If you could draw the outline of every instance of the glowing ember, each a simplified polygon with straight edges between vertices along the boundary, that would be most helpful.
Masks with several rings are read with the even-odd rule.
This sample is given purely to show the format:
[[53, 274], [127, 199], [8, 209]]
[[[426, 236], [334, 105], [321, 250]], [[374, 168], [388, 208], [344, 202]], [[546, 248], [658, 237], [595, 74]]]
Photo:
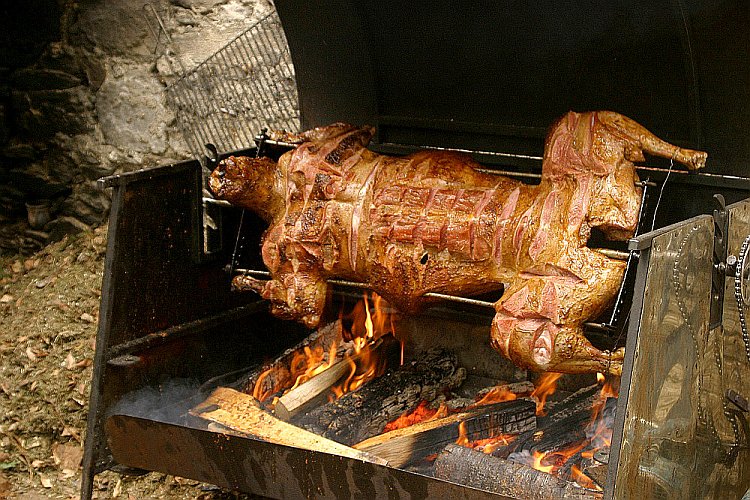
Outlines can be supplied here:
[[510, 444], [517, 436], [513, 434], [502, 434], [488, 438], [481, 439], [472, 441], [468, 439], [465, 421], [460, 422], [458, 427], [459, 435], [455, 443], [455, 444], [466, 447], [475, 449], [483, 452], [487, 454], [491, 454], [500, 447]]
[[548, 372], [542, 374], [539, 379], [536, 387], [531, 396], [536, 398], [537, 401], [536, 416], [542, 416], [546, 415], [544, 408], [546, 401], [546, 399], [556, 391], [556, 385], [557, 381], [561, 376], [563, 374]]

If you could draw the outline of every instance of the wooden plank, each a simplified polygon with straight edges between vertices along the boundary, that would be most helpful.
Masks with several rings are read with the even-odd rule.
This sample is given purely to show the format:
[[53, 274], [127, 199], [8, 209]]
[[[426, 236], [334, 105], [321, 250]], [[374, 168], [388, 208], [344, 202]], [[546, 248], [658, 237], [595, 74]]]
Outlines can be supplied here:
[[436, 460], [434, 468], [435, 477], [482, 490], [514, 498], [534, 498], [535, 500], [588, 499], [600, 498], [600, 495], [593, 494], [555, 476], [534, 469], [528, 466], [482, 453], [472, 449], [452, 444], [449, 444]]
[[387, 465], [387, 461], [363, 451], [357, 450], [317, 435], [278, 419], [260, 408], [259, 402], [250, 395], [229, 388], [219, 387], [206, 400], [190, 410], [190, 414], [222, 425], [232, 430], [276, 444], [332, 454], [374, 463], [381, 465]]
[[536, 428], [535, 403], [530, 400], [522, 399], [472, 408], [467, 411], [441, 418], [423, 422], [407, 427], [391, 431], [371, 438], [354, 445], [355, 449], [366, 451], [385, 459], [393, 466], [401, 467], [409, 463], [414, 463], [438, 452], [448, 444], [456, 442], [459, 435], [459, 424], [464, 423], [469, 440], [485, 439], [502, 434], [517, 433]]

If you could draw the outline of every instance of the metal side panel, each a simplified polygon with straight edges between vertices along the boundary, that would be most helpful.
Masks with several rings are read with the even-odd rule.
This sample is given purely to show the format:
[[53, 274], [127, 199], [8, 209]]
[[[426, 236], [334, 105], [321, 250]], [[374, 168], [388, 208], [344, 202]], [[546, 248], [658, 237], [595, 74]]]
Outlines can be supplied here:
[[640, 237], [641, 257], [635, 286], [636, 296], [631, 314], [622, 386], [613, 442], [607, 498], [656, 498], [660, 499], [702, 498], [706, 481], [716, 466], [715, 443], [706, 418], [708, 382], [715, 370], [714, 356], [708, 331], [714, 225], [711, 216], [701, 216]]
[[[709, 478], [713, 494], [717, 498], [731, 492], [738, 498], [750, 489], [750, 436], [747, 431], [750, 420], [750, 412], [744, 412], [727, 398], [727, 391], [734, 391], [746, 400], [750, 400], [750, 360], [746, 350], [750, 350], [750, 346], [745, 346], [739, 315], [739, 305], [735, 292], [735, 277], [728, 277], [726, 281], [722, 328], [717, 328], [711, 339], [716, 367], [714, 375], [710, 417], [716, 431], [715, 439], [721, 442], [725, 463], [725, 467], [717, 467]], [[729, 222], [727, 242], [727, 255], [740, 256], [741, 247], [750, 234], [750, 198], [727, 207]], [[745, 318], [750, 321], [750, 308], [743, 305]], [[745, 259], [750, 264], [750, 250]], [[744, 338], [750, 337], [748, 332]]]
[[172, 474], [212, 483], [227, 489], [250, 492], [272, 498], [293, 499], [407, 499], [456, 499], [473, 500], [510, 498], [416, 473], [335, 455], [269, 443], [241, 435], [197, 429], [129, 416], [115, 414], [106, 421], [110, 445], [117, 462], [128, 466]]

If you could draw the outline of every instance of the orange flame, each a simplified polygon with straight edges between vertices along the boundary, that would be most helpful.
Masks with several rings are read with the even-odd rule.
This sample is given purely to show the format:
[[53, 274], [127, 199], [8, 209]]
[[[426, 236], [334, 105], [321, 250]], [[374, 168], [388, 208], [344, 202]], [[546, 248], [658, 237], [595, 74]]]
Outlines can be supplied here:
[[456, 444], [462, 446], [468, 446], [470, 442], [468, 438], [465, 421], [461, 421], [458, 427], [459, 435], [455, 443]]
[[551, 474], [554, 468], [554, 464], [546, 465], [541, 464], [547, 455], [547, 452], [543, 452], [533, 451], [533, 462], [531, 465], [534, 469]]
[[448, 407], [442, 402], [437, 409], [432, 409], [428, 407], [429, 402], [422, 400], [414, 410], [405, 413], [396, 419], [388, 423], [385, 427], [383, 432], [388, 432], [394, 430], [411, 426], [418, 423], [432, 420], [444, 417], [448, 415]]
[[354, 353], [357, 357], [356, 363], [349, 354], [345, 358], [349, 365], [349, 373], [343, 382], [332, 388], [332, 399], [337, 399], [347, 393], [357, 389], [370, 380], [381, 374], [384, 368], [384, 362], [372, 348], [373, 342], [388, 332], [387, 325], [393, 326], [393, 320], [392, 315], [386, 312], [387, 304], [381, 297], [373, 292], [373, 312], [371, 313], [368, 295], [365, 292], [363, 300], [352, 311], [353, 321], [351, 334]]
[[483, 397], [478, 401], [470, 406], [470, 408], [476, 407], [484, 405], [515, 400], [519, 397], [505, 386], [498, 386], [493, 388]]
[[546, 415], [544, 408], [546, 401], [546, 399], [556, 391], [556, 383], [562, 374], [558, 373], [548, 372], [542, 374], [537, 382], [537, 386], [530, 396], [537, 398], [536, 413], [537, 416], [542, 416]]
[[[372, 343], [386, 333], [393, 330], [393, 315], [387, 311], [388, 307], [384, 300], [376, 294], [371, 294], [374, 305], [372, 315], [370, 309], [369, 298], [366, 294], [363, 300], [356, 304], [351, 314], [353, 321], [351, 331], [343, 333], [344, 339], [350, 339], [354, 352], [341, 360], [349, 364], [349, 371], [343, 383], [332, 389], [336, 398], [356, 389], [379, 374], [384, 367], [377, 355], [371, 348]], [[323, 372], [339, 361], [337, 356], [338, 344], [333, 342], [326, 353], [321, 346], [306, 346], [300, 351], [294, 353], [287, 369], [272, 366], [259, 375], [253, 388], [253, 396], [260, 401], [265, 401], [281, 392], [288, 392]], [[352, 358], [353, 354], [357, 356], [356, 361]], [[275, 373], [275, 377], [270, 376]]]

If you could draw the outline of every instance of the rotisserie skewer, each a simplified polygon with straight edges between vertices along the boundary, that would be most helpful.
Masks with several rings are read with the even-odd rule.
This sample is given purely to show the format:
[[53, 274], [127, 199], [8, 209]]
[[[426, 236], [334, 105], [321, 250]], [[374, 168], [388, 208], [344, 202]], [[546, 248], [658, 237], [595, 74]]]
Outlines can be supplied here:
[[609, 352], [596, 349], [582, 333], [583, 324], [602, 313], [613, 301], [621, 284], [625, 263], [586, 246], [594, 227], [610, 239], [623, 240], [633, 235], [639, 217], [641, 190], [633, 161], [644, 161], [644, 152], [672, 159], [694, 170], [704, 166], [707, 154], [667, 144], [635, 122], [619, 114], [606, 112], [568, 113], [553, 126], [546, 140], [541, 182], [532, 186], [510, 178], [479, 172], [481, 166], [466, 155], [443, 151], [422, 151], [402, 158], [376, 154], [366, 148], [375, 131], [371, 128], [338, 124], [274, 138], [300, 144], [276, 161], [266, 158], [229, 157], [218, 165], [208, 183], [218, 197], [257, 213], [271, 224], [262, 244], [263, 259], [272, 276], [266, 281], [245, 274], [233, 277], [235, 289], [256, 291], [271, 302], [272, 313], [282, 318], [299, 320], [311, 328], [318, 325], [325, 305], [329, 283], [334, 279], [364, 283], [403, 312], [414, 312], [434, 300], [505, 290], [496, 304], [491, 333], [493, 346], [519, 366], [539, 371], [621, 373], [624, 349]]

